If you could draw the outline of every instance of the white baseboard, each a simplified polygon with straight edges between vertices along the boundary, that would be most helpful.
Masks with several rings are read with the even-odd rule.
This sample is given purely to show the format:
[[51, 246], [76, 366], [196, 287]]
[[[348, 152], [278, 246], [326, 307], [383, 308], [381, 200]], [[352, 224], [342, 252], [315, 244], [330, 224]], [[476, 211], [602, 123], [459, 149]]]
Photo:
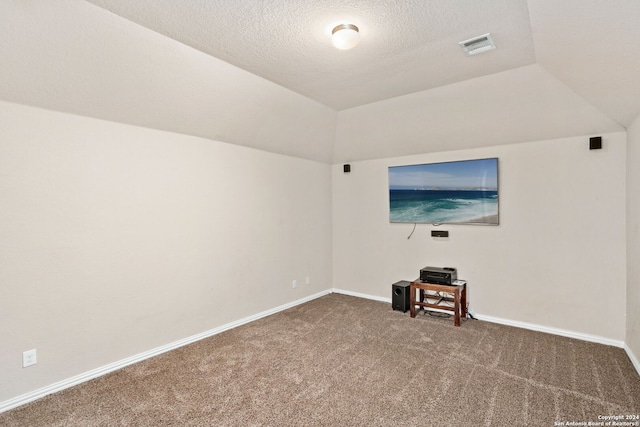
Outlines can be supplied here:
[[636, 357], [633, 352], [627, 344], [625, 342], [624, 347], [624, 348], [628, 356], [639, 375], [640, 375], [640, 362]]
[[[381, 297], [372, 295], [355, 292], [334, 288], [331, 292], [367, 299], [383, 302], [391, 304], [393, 299], [389, 298]], [[446, 310], [442, 309], [431, 308], [430, 311], [440, 312], [446, 314], [451, 314], [451, 311]]]
[[[517, 321], [479, 314], [476, 314], [470, 311], [473, 317], [479, 320], [537, 331], [562, 336], [578, 339], [585, 341], [598, 343], [627, 349], [624, 341], [616, 340], [600, 336], [581, 333], [573, 331], [556, 328], [548, 327], [530, 323]], [[391, 298], [387, 298], [334, 288], [332, 292], [363, 298], [384, 302], [391, 303]], [[631, 360], [638, 370], [637, 361]], [[631, 354], [630, 349], [626, 353]]]
[[349, 291], [335, 288], [333, 288], [330, 292], [335, 293], [342, 294], [356, 297], [388, 303], [391, 304], [392, 301], [391, 298], [386, 298], [372, 295]]
[[220, 333], [254, 321], [304, 303], [331, 293], [331, 290], [326, 290], [307, 297], [255, 314], [204, 332], [150, 350], [78, 375], [55, 383], [50, 385], [16, 397], [0, 403], [0, 413], [4, 412], [17, 407], [41, 398], [47, 395], [66, 389], [125, 367], [186, 345]]
[[[220, 333], [296, 306], [331, 293], [337, 293], [372, 300], [388, 303], [392, 302], [391, 298], [382, 297], [339, 289], [333, 288], [312, 295], [238, 320], [187, 338], [141, 353], [44, 387], [0, 403], [0, 413], [4, 412], [51, 394], [74, 386], [130, 365]], [[623, 341], [614, 340], [598, 336], [586, 334], [555, 328], [546, 327], [529, 323], [516, 321], [489, 316], [473, 314], [475, 318], [485, 321], [563, 336], [624, 348], [636, 370], [640, 373], [640, 363], [631, 350]]]
[[550, 327], [524, 322], [477, 314], [472, 315], [479, 320], [516, 327], [572, 338], [579, 339], [585, 341], [623, 348], [625, 344], [624, 341], [616, 340], [600, 336], [582, 333], [563, 329]]

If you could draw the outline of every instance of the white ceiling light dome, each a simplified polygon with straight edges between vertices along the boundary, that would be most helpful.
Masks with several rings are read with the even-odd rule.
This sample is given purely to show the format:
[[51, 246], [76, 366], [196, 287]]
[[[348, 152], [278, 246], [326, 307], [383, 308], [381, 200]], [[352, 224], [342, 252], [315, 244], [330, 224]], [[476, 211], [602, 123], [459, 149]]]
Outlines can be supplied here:
[[337, 49], [346, 50], [350, 49], [354, 47], [358, 44], [360, 40], [360, 36], [358, 27], [352, 24], [341, 24], [332, 29], [332, 43]]

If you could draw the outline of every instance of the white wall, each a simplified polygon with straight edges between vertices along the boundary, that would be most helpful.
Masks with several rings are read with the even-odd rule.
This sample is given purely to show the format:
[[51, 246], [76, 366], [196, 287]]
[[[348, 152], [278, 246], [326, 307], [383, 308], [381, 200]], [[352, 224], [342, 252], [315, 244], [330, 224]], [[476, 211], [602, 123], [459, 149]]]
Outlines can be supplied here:
[[640, 372], [640, 324], [640, 261], [640, 215], [640, 170], [638, 166], [640, 162], [640, 115], [628, 130], [627, 169], [627, 260], [628, 266], [627, 289], [627, 297], [626, 344], [635, 357], [636, 367]]
[[[626, 271], [625, 244], [625, 167], [626, 133], [604, 134], [604, 149], [595, 151], [588, 150], [588, 136], [358, 162], [352, 163], [352, 172], [344, 175], [341, 164], [334, 166], [333, 175], [333, 283], [336, 288], [390, 299], [392, 282], [416, 279], [421, 268], [427, 265], [457, 267], [461, 278], [468, 280], [470, 307], [477, 314], [595, 336], [621, 343], [625, 337], [625, 293]], [[500, 191], [500, 226], [443, 225], [436, 228], [451, 231], [447, 240], [430, 238], [431, 225], [420, 225], [408, 241], [413, 224], [390, 224], [388, 218], [388, 166], [479, 158], [499, 157]]]
[[[626, 133], [604, 134], [604, 150], [588, 151], [587, 136], [351, 163], [353, 172], [343, 175], [342, 165], [331, 166], [199, 138], [75, 116], [0, 101], [0, 402], [130, 356], [333, 287], [388, 299], [393, 281], [415, 278], [424, 265], [454, 265], [469, 283], [470, 307], [479, 314], [625, 341], [636, 355], [640, 354], [640, 321], [636, 308], [640, 302], [638, 214], [638, 176], [633, 165], [638, 164], [639, 121], [628, 131], [629, 159], [625, 161]], [[409, 241], [412, 225], [388, 224], [387, 166], [486, 157], [500, 157], [501, 223], [499, 227], [451, 225], [438, 227], [452, 232], [448, 241], [430, 238], [431, 225], [420, 225]], [[21, 352], [37, 347], [39, 364], [22, 369]], [[301, 280], [310, 275], [313, 284], [291, 289], [291, 279]], [[625, 259], [625, 224], [628, 237], [628, 271]], [[625, 291], [628, 297], [625, 338]]]
[[335, 163], [410, 155], [502, 145], [583, 135], [624, 131], [624, 128], [590, 104], [541, 66], [534, 64], [511, 70], [340, 111], [337, 116], [337, 130], [333, 158]]
[[336, 115], [335, 111], [299, 94], [121, 17], [85, 1], [63, 0], [54, 2], [0, 1], [0, 99], [7, 101], [123, 123], [202, 137], [328, 163], [332, 160]]
[[[331, 288], [331, 166], [204, 139], [0, 102], [0, 398], [0, 402], [122, 359]], [[21, 368], [22, 351], [34, 348], [38, 351], [38, 365]], [[310, 275], [312, 284], [292, 289], [292, 279], [303, 280]]]

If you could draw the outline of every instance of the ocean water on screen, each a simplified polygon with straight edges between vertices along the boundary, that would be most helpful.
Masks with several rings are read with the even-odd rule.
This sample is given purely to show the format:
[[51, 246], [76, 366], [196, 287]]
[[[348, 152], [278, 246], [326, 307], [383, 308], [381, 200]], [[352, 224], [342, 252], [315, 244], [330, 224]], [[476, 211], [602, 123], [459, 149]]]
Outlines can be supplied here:
[[497, 191], [453, 190], [390, 190], [390, 222], [428, 223], [486, 222], [481, 219], [498, 214], [498, 196]]

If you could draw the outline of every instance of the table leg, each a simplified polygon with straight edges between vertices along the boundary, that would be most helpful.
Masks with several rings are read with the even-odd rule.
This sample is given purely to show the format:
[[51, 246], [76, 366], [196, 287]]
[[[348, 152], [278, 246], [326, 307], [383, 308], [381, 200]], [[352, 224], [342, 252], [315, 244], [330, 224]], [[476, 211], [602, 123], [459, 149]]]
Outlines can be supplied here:
[[413, 283], [411, 283], [410, 286], [410, 317], [413, 318], [416, 316], [415, 309], [416, 289]]
[[466, 293], [466, 284], [464, 284], [462, 289], [461, 304], [461, 313], [463, 318], [466, 318], [467, 316], [467, 312]]
[[460, 312], [461, 314], [460, 305], [460, 289], [459, 287], [455, 289], [454, 294], [454, 326], [460, 326]]

